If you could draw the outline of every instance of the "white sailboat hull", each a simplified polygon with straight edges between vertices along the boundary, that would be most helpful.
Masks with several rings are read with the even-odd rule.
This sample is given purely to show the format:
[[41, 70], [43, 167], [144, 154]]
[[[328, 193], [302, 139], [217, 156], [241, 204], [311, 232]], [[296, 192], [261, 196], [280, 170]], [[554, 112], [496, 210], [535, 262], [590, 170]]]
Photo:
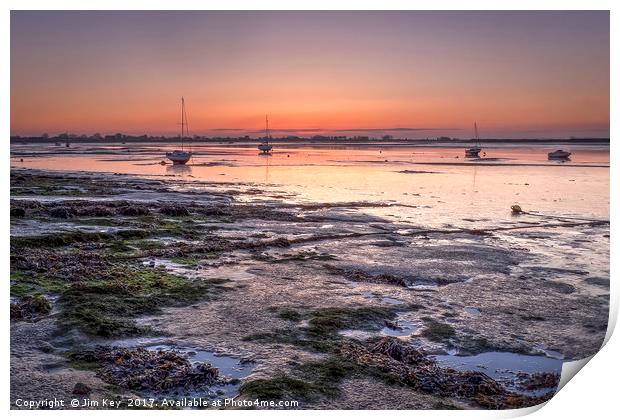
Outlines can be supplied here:
[[183, 150], [183, 141], [189, 133], [188, 134], [187, 118], [186, 114], [184, 97], [181, 97], [181, 131], [179, 139], [181, 143], [181, 150], [175, 150], [166, 153], [166, 158], [172, 161], [173, 165], [184, 165], [192, 158], [192, 153], [187, 151]]
[[477, 124], [478, 123], [474, 122], [474, 131], [475, 133], [476, 145], [465, 149], [465, 157], [470, 158], [477, 158], [481, 157], [479, 155], [482, 150], [479, 146], [479, 140]]
[[468, 157], [479, 157], [479, 154], [481, 150], [482, 149], [477, 147], [473, 147], [465, 150], [465, 156]]
[[266, 153], [270, 152], [272, 150], [273, 146], [266, 143], [263, 143], [259, 145], [258, 148], [261, 152]]
[[271, 138], [269, 128], [268, 116], [266, 114], [265, 119], [265, 135], [264, 140], [260, 145], [259, 143], [258, 148], [261, 152], [261, 154], [270, 154], [271, 150], [272, 150], [273, 146], [269, 144], [269, 139]]
[[183, 165], [187, 163], [191, 158], [192, 154], [189, 152], [187, 152], [179, 150], [173, 150], [175, 151], [166, 153], [166, 157], [174, 163], [172, 164], [179, 165]]
[[548, 153], [548, 159], [568, 159], [571, 154], [572, 153], [561, 150], [556, 150], [556, 151]]

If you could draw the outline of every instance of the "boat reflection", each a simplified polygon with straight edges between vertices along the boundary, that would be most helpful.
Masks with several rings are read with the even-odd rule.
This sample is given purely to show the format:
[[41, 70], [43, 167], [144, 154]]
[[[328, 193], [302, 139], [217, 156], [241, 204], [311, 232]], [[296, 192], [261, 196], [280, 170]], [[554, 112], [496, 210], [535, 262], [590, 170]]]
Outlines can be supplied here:
[[168, 164], [170, 165], [166, 165], [166, 173], [172, 175], [181, 175], [185, 176], [191, 174], [192, 172], [192, 167], [189, 165], [180, 165]]
[[572, 161], [570, 157], [566, 157], [558, 158], [550, 157], [549, 156], [548, 161], [558, 163], [560, 163], [558, 164], [570, 162]]
[[570, 160], [571, 152], [568, 152], [561, 149], [558, 149], [558, 150], [551, 152], [548, 153], [548, 160], [558, 160], [563, 161]]
[[264, 158], [265, 176], [265, 182], [268, 182], [269, 180], [269, 170], [271, 153], [259, 153], [259, 156], [261, 156]]

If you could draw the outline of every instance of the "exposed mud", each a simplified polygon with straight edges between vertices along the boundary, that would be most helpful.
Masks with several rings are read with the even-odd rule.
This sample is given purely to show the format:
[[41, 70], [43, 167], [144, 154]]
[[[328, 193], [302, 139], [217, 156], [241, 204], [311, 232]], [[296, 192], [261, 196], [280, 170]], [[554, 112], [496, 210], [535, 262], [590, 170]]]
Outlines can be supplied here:
[[[608, 254], [597, 241], [608, 241], [609, 225], [603, 221], [542, 219], [529, 216], [479, 228], [452, 226], [434, 228], [389, 216], [389, 208], [415, 212], [417, 207], [377, 201], [309, 203], [286, 193], [284, 198], [264, 197], [260, 184], [212, 183], [103, 174], [61, 174], [21, 170], [12, 172], [11, 253], [11, 342], [12, 396], [43, 398], [70, 396], [78, 382], [89, 388], [90, 396], [150, 394], [173, 388], [179, 397], [187, 393], [208, 393], [219, 386], [223, 395], [272, 398], [295, 397], [306, 408], [510, 408], [536, 404], [551, 397], [562, 360], [585, 358], [597, 351], [605, 335], [609, 301]], [[216, 360], [196, 361], [189, 353], [202, 351], [253, 362], [232, 388], [220, 381], [221, 369]], [[490, 355], [515, 355], [511, 363], [483, 370], [470, 363], [463, 370], [456, 362]], [[161, 337], [167, 345], [159, 348], [154, 344], [118, 346], [119, 337]], [[518, 364], [528, 357], [545, 357], [545, 353], [557, 356], [534, 371]], [[93, 360], [78, 360], [70, 356], [89, 350]], [[83, 349], [88, 342], [102, 345], [101, 350]], [[50, 306], [40, 304], [43, 295]]]

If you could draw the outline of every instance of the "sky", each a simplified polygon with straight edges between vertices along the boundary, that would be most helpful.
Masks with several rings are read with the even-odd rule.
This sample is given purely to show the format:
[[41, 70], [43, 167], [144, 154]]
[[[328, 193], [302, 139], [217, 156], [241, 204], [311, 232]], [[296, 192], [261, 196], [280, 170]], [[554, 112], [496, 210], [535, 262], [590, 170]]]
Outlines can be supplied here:
[[11, 11], [11, 134], [16, 135], [114, 133], [172, 135], [180, 132], [180, 97], [185, 98], [191, 135], [229, 136], [262, 134], [267, 113], [273, 135], [360, 135], [420, 138], [443, 136], [471, 138], [475, 121], [483, 138], [609, 137], [610, 69], [609, 13], [605, 11], [508, 11], [504, 12], [448, 11], [318, 11], [314, 12], [270, 11]]

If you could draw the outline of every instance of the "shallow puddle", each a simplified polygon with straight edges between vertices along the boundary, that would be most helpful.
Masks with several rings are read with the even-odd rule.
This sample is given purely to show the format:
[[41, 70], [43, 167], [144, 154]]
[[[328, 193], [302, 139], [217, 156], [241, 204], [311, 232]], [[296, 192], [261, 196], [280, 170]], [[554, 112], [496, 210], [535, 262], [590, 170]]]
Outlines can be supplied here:
[[561, 374], [563, 361], [559, 359], [546, 356], [536, 356], [507, 352], [488, 352], [470, 356], [448, 355], [439, 355], [433, 357], [439, 366], [452, 368], [463, 371], [476, 371], [484, 373], [490, 377], [504, 384], [509, 390], [523, 394], [537, 395], [541, 395], [553, 390], [549, 388], [544, 388], [528, 391], [518, 387], [518, 373], [526, 373], [531, 374], [541, 372]]
[[382, 302], [392, 305], [400, 305], [404, 303], [404, 301], [389, 297], [383, 297], [381, 298]]
[[250, 375], [254, 367], [254, 363], [245, 363], [238, 359], [233, 357], [221, 355], [217, 355], [213, 352], [187, 347], [180, 347], [164, 344], [147, 346], [146, 350], [154, 351], [158, 350], [175, 351], [187, 354], [189, 360], [193, 363], [209, 363], [213, 366], [218, 368], [220, 375], [224, 376], [231, 379], [240, 379]]
[[390, 297], [382, 297], [384, 296], [377, 295], [373, 292], [369, 291], [364, 291], [363, 293], [362, 291], [362, 296], [367, 299], [372, 299], [372, 300], [376, 299], [381, 301], [383, 303], [391, 305], [399, 305], [404, 304], [404, 301]]
[[161, 267], [177, 275], [190, 278], [211, 278], [226, 279], [234, 281], [249, 280], [256, 276], [238, 265], [209, 266], [207, 260], [204, 261], [204, 265], [192, 266], [174, 262], [168, 259], [152, 258], [147, 260], [143, 261], [143, 265], [150, 265], [154, 267]]
[[188, 359], [192, 364], [203, 363], [208, 363], [219, 370], [219, 375], [229, 383], [216, 384], [209, 386], [206, 395], [204, 389], [185, 392], [182, 395], [174, 393], [176, 397], [198, 397], [211, 399], [230, 398], [237, 396], [239, 392], [240, 380], [250, 375], [255, 367], [255, 363], [243, 361], [237, 358], [220, 354], [202, 349], [163, 343], [157, 344], [151, 344], [156, 340], [147, 338], [117, 340], [111, 345], [119, 347], [132, 347], [141, 346], [150, 351], [156, 351], [160, 350], [169, 351], [173, 351], [187, 355]]
[[422, 324], [418, 321], [408, 319], [409, 314], [400, 313], [390, 326], [386, 325], [379, 331], [372, 331], [349, 329], [340, 330], [339, 334], [349, 338], [360, 340], [366, 340], [372, 337], [379, 336], [388, 336], [400, 338], [408, 337], [419, 329]]
[[358, 340], [363, 341], [375, 336], [377, 336], [375, 332], [360, 330], [347, 329], [343, 330], [340, 330], [339, 333], [342, 336]]
[[419, 322], [402, 319], [399, 317], [395, 323], [397, 328], [386, 326], [380, 331], [380, 334], [384, 336], [399, 337], [407, 337], [418, 330], [421, 325]]
[[479, 309], [472, 307], [464, 307], [464, 311], [469, 314], [472, 315], [480, 315], [481, 313]]

